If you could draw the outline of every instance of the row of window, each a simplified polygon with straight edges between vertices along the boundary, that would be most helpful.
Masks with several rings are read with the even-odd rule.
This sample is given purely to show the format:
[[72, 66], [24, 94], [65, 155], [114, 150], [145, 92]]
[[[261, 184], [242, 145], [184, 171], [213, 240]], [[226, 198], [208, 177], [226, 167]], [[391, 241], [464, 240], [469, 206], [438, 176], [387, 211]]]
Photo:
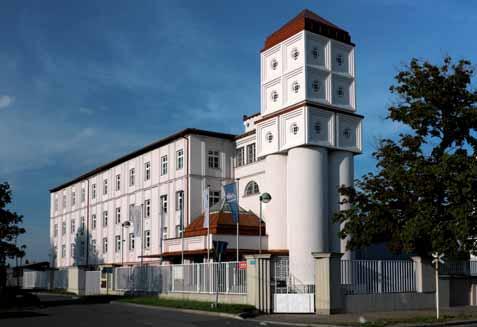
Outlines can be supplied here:
[[[344, 54], [338, 53], [335, 57], [335, 62], [337, 66], [341, 66], [345, 63], [345, 59], [343, 55]], [[290, 57], [291, 55], [292, 59], [296, 60], [299, 58], [300, 54], [299, 50], [297, 48], [293, 48], [291, 52], [290, 53]], [[314, 46], [311, 51], [312, 57], [317, 60], [320, 56], [320, 52], [318, 48]], [[276, 70], [277, 69], [279, 64], [277, 60], [278, 59], [273, 58], [270, 62], [270, 65], [272, 70]]]
[[[312, 91], [316, 93], [320, 92], [321, 86], [319, 80], [313, 80], [312, 83]], [[344, 97], [345, 92], [344, 91], [344, 87], [339, 85], [336, 89], [336, 95], [340, 98]], [[279, 98], [279, 95], [277, 90], [272, 90], [271, 94], [270, 92], [270, 97], [273, 102], [277, 102]], [[295, 80], [292, 84], [291, 89], [294, 93], [298, 93], [298, 92], [300, 88], [300, 84], [296, 81]]]
[[[208, 168], [220, 169], [220, 151], [208, 151]], [[176, 171], [184, 168], [184, 154], [183, 149], [176, 151]], [[161, 168], [160, 170], [161, 176], [168, 175], [168, 155], [163, 155], [160, 160]], [[146, 182], [151, 179], [151, 163], [147, 161], [144, 165], [144, 178]], [[134, 186], [136, 181], [136, 171], [134, 167], [129, 170], [129, 186]], [[115, 177], [115, 191], [121, 191], [121, 175], [117, 174]], [[107, 195], [109, 191], [109, 184], [108, 179], [103, 179], [103, 195]], [[94, 182], [91, 187], [91, 198], [96, 200], [97, 194], [97, 186]], [[76, 192], [73, 190], [71, 194], [71, 204], [73, 207], [76, 203]], [[84, 187], [81, 190], [81, 202], [84, 202], [86, 198], [86, 193]], [[63, 195], [63, 200], [62, 207], [66, 209], [67, 199], [66, 195]], [[58, 211], [58, 198], [55, 198], [54, 205], [54, 210]]]

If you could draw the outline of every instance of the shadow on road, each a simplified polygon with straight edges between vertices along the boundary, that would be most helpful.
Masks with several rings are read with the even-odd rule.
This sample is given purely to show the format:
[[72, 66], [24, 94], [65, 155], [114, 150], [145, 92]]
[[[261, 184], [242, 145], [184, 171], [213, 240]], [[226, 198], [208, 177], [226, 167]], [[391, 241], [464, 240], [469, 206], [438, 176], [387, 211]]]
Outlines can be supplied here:
[[49, 316], [46, 314], [33, 311], [9, 311], [5, 312], [0, 312], [0, 320], [3, 319], [26, 318], [32, 317]]

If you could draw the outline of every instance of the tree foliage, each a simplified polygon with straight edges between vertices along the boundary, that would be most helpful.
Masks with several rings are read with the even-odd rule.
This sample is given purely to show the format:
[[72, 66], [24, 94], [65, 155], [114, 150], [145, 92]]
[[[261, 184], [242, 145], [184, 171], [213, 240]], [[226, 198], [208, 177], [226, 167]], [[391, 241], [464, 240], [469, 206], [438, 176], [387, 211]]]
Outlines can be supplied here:
[[405, 132], [400, 134], [396, 140], [382, 139], [374, 155], [377, 161], [376, 172], [367, 174], [355, 182], [355, 187], [340, 187], [344, 203], [349, 204], [349, 209], [338, 213], [335, 219], [345, 224], [340, 236], [349, 238], [348, 249], [355, 249], [367, 246], [373, 243], [385, 241], [393, 252], [427, 255], [435, 251], [452, 256], [465, 252], [477, 253], [477, 140], [476, 136], [477, 120], [477, 92], [471, 88], [473, 70], [470, 61], [462, 60], [455, 63], [447, 56], [440, 67], [414, 58], [406, 68], [395, 76], [395, 84], [389, 89], [397, 98], [396, 104], [388, 109], [388, 119], [404, 125]]

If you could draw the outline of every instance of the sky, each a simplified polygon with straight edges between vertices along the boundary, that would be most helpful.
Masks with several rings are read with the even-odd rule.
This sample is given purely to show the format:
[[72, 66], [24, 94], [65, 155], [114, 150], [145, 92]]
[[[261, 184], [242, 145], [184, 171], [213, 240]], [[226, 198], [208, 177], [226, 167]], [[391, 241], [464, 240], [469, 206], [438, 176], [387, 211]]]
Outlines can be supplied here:
[[357, 101], [358, 112], [364, 115], [364, 152], [356, 158], [355, 176], [359, 177], [376, 168], [372, 153], [379, 138], [396, 137], [401, 127], [385, 120], [388, 106], [394, 101], [388, 90], [394, 76], [413, 57], [440, 63], [445, 55], [477, 61], [477, 43], [475, 37], [477, 1], [400, 0], [326, 1], [273, 0], [209, 1], [132, 1], [62, 1], [28, 1], [2, 0], [0, 4], [0, 182], [8, 181], [12, 187], [14, 200], [10, 208], [23, 215], [27, 232], [21, 239], [27, 246], [26, 258], [31, 261], [48, 260], [49, 234], [49, 189], [109, 161], [181, 129], [191, 127], [240, 134], [243, 130], [242, 115], [259, 112], [259, 52], [266, 37], [306, 7], [348, 31], [356, 45]]

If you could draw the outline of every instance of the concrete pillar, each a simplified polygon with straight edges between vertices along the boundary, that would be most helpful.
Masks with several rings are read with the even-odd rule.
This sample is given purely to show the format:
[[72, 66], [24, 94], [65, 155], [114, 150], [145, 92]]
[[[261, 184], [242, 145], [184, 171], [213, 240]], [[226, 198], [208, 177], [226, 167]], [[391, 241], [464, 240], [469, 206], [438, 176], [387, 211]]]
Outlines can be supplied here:
[[320, 253], [316, 252], [312, 254], [315, 261], [315, 302], [316, 314], [328, 315], [341, 312], [343, 308], [343, 298], [341, 284], [341, 261], [342, 253]]
[[271, 154], [266, 157], [266, 170], [264, 184], [260, 189], [261, 193], [266, 192], [270, 193], [272, 197], [272, 201], [267, 204], [263, 204], [263, 216], [266, 223], [266, 227], [268, 238], [268, 249], [273, 250], [284, 250], [288, 249], [287, 243], [286, 204], [286, 190], [287, 156], [283, 154]]
[[354, 178], [354, 153], [347, 151], [329, 151], [329, 161], [328, 166], [329, 170], [329, 227], [330, 251], [335, 252], [344, 253], [343, 259], [352, 259], [351, 252], [346, 250], [346, 246], [347, 240], [340, 239], [337, 235], [340, 231], [342, 227], [340, 223], [333, 223], [334, 214], [339, 211], [349, 209], [350, 205], [339, 205], [343, 198], [338, 191], [339, 187], [343, 186], [352, 186]]
[[328, 149], [321, 147], [297, 147], [289, 150], [287, 161], [287, 234], [290, 259], [290, 273], [295, 279], [304, 284], [314, 284], [314, 260], [310, 253], [315, 252], [329, 252], [328, 231], [328, 202], [327, 198], [328, 190]]
[[271, 292], [270, 283], [271, 279], [270, 270], [270, 254], [264, 254], [260, 255], [249, 255], [245, 256], [247, 263], [247, 303], [256, 307], [260, 312], [271, 313]]
[[416, 288], [417, 292], [424, 293], [431, 292], [435, 292], [435, 270], [430, 258], [423, 258], [419, 256], [413, 256], [412, 259], [414, 261], [416, 272]]

